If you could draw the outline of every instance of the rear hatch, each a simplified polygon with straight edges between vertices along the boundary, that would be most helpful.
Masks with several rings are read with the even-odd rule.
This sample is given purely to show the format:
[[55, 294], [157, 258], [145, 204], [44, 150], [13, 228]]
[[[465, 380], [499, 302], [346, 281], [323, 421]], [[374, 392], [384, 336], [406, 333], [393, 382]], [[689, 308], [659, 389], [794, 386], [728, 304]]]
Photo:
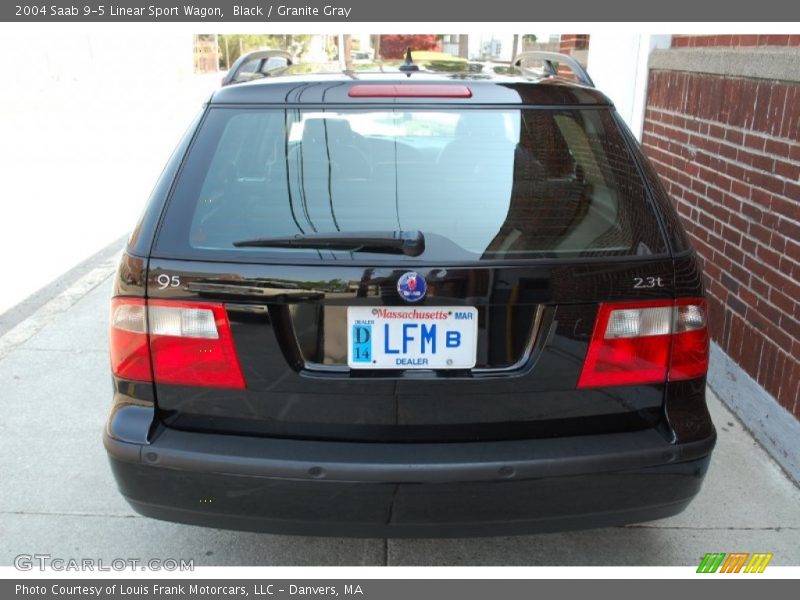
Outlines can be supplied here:
[[[162, 338], [154, 334], [151, 343], [159, 419], [168, 427], [249, 435], [360, 441], [460, 441], [560, 436], [652, 427], [661, 417], [666, 378], [581, 380], [600, 303], [674, 298], [673, 263], [638, 167], [614, 114], [609, 106], [488, 106], [457, 99], [428, 104], [378, 101], [360, 97], [357, 104], [210, 105], [175, 182], [150, 258], [147, 296], [152, 307], [164, 301]], [[210, 347], [192, 337], [192, 327], [203, 328], [203, 315], [218, 328]], [[171, 345], [169, 335], [186, 336], [190, 345]]]

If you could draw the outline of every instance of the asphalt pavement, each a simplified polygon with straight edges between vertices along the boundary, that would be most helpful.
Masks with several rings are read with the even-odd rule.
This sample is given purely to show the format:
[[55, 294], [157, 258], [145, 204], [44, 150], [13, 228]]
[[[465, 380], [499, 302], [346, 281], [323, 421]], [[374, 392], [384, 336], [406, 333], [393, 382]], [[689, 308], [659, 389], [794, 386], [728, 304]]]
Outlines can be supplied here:
[[111, 398], [106, 342], [107, 310], [115, 259], [99, 257], [95, 264], [87, 264], [76, 280], [0, 335], [0, 399], [3, 411], [0, 428], [0, 565], [12, 565], [16, 555], [39, 553], [63, 558], [138, 559], [165, 558], [192, 559], [198, 565], [697, 565], [706, 552], [774, 552], [773, 565], [800, 565], [800, 491], [709, 389], [709, 402], [720, 437], [703, 490], [685, 512], [673, 518], [638, 525], [554, 534], [470, 539], [347, 539], [280, 536], [217, 530], [160, 522], [135, 515], [118, 493], [106, 460], [101, 434]]

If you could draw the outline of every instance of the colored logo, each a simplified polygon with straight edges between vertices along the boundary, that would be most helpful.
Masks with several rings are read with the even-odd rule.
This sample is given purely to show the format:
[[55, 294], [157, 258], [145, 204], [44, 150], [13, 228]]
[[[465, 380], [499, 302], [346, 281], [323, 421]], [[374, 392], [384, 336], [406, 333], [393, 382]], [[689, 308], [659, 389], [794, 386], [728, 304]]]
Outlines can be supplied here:
[[696, 571], [698, 573], [763, 573], [773, 556], [773, 553], [706, 553]]
[[404, 299], [409, 302], [416, 302], [424, 298], [427, 290], [427, 285], [425, 280], [422, 276], [415, 272], [407, 272], [398, 279], [397, 286], [398, 294]]

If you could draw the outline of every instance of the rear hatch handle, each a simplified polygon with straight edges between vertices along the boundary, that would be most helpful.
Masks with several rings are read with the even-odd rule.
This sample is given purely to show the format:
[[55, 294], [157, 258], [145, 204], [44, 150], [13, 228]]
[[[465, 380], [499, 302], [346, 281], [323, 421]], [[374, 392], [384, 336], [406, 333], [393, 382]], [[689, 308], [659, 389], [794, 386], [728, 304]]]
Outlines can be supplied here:
[[401, 254], [413, 257], [421, 255], [425, 249], [425, 238], [421, 231], [417, 230], [406, 231], [402, 230], [392, 231], [357, 231], [326, 233], [303, 233], [292, 236], [266, 237], [241, 240], [232, 243], [236, 247], [293, 248], [322, 249], [393, 254]]

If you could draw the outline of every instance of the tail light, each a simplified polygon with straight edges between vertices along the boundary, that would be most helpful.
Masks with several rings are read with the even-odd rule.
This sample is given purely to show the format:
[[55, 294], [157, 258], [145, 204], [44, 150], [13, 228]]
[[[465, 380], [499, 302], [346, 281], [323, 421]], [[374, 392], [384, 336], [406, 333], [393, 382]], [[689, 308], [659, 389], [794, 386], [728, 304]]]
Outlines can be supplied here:
[[145, 303], [144, 299], [114, 298], [111, 304], [111, 311], [109, 341], [112, 372], [119, 377], [132, 380], [145, 381], [152, 381], [152, 372], [147, 335]]
[[705, 302], [701, 299], [679, 299], [636, 302], [604, 303], [600, 305], [588, 351], [578, 383], [578, 388], [585, 388], [640, 384], [690, 379], [705, 375], [708, 367], [708, 337], [705, 314]]
[[223, 304], [115, 298], [111, 307], [110, 348], [112, 371], [116, 376], [127, 379], [177, 385], [244, 389], [245, 385], [239, 361], [234, 346], [226, 311]]

